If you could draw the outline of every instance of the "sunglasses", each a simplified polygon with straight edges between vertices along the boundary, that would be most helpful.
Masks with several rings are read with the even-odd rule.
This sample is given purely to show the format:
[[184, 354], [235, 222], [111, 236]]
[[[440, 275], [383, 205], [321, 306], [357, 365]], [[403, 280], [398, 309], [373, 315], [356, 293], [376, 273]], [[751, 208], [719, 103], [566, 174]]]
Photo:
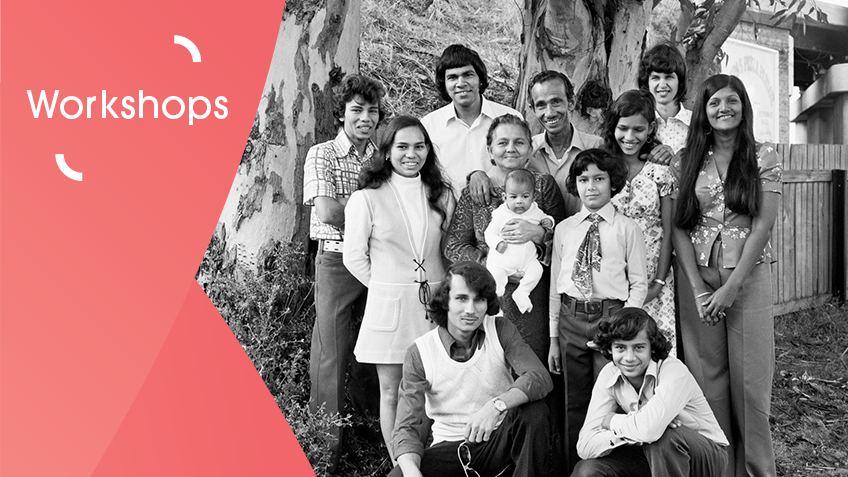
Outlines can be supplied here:
[[471, 461], [471, 452], [467, 441], [463, 441], [457, 448], [457, 453], [460, 464], [461, 464], [466, 477], [482, 477], [477, 471], [470, 467]]
[[[463, 441], [457, 448], [457, 455], [466, 477], [482, 477], [481, 474], [471, 467], [471, 453], [468, 441], [463, 440]], [[506, 474], [513, 466], [510, 464], [494, 477], [500, 477]]]

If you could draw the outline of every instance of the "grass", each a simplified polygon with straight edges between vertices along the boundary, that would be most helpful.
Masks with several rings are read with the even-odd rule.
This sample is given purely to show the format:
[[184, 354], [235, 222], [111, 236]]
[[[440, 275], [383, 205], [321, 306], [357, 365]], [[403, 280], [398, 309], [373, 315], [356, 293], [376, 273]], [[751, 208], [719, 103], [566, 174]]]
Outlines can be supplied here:
[[421, 8], [426, 0], [407, 0], [399, 2], [388, 0], [362, 0], [361, 73], [379, 79], [387, 88], [386, 104], [393, 115], [408, 114], [419, 117], [446, 104], [439, 98], [434, 79], [435, 65], [444, 48], [452, 44], [461, 43], [477, 51], [487, 66], [490, 83], [486, 93], [487, 98], [503, 104], [511, 104], [518, 71], [519, 38], [521, 33], [521, 10], [513, 0], [494, 0], [490, 2], [479, 0], [436, 0], [426, 9]]
[[848, 476], [848, 307], [825, 306], [812, 310], [808, 310], [777, 317], [775, 321], [776, 367], [772, 397], [771, 421], [778, 474], [784, 476]]

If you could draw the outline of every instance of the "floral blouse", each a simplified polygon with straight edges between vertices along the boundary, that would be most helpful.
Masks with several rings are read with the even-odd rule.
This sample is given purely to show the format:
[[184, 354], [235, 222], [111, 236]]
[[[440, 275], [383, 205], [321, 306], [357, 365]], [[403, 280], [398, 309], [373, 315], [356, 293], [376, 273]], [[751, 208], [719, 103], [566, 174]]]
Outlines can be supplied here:
[[[701, 214], [698, 224], [689, 232], [695, 250], [697, 266], [709, 266], [713, 245], [717, 239], [721, 239], [721, 256], [716, 258], [721, 268], [735, 268], [741, 256], [745, 242], [751, 231], [752, 217], [735, 212], [725, 206], [724, 185], [719, 175], [715, 162], [710, 155], [706, 159], [695, 184], [696, 192], [700, 205]], [[782, 193], [780, 158], [772, 144], [762, 144], [759, 149], [757, 155], [761, 192]], [[758, 262], [770, 263], [774, 262], [770, 243], [767, 244]], [[681, 169], [679, 153], [673, 161], [671, 167], [678, 186]], [[677, 186], [671, 197], [676, 199], [679, 191]]]
[[[444, 241], [444, 257], [453, 262], [468, 260], [483, 263], [488, 254], [489, 248], [485, 241], [484, 233], [491, 219], [492, 212], [503, 203], [503, 187], [495, 187], [490, 205], [477, 206], [472, 200], [467, 187], [462, 190], [447, 234]], [[565, 218], [565, 205], [559, 188], [551, 175], [532, 171], [535, 178], [535, 201], [540, 209], [554, 219], [555, 225]], [[542, 246], [537, 244], [539, 261], [545, 265], [549, 265], [552, 248], [553, 228], [546, 228]]]

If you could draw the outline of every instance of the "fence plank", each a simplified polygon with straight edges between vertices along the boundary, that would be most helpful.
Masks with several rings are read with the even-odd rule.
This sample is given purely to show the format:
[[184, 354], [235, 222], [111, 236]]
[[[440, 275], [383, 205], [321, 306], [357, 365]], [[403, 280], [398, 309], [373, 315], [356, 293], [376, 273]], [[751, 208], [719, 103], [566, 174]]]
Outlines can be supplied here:
[[795, 216], [794, 186], [784, 186], [784, 191], [783, 204], [784, 210], [782, 218], [782, 249], [780, 252], [780, 259], [782, 263], [781, 288], [782, 296], [780, 301], [784, 303], [795, 299], [795, 239], [795, 228], [793, 223]]
[[832, 170], [822, 170], [806, 169], [804, 170], [784, 170], [782, 174], [782, 183], [803, 183], [830, 182], [832, 179]]

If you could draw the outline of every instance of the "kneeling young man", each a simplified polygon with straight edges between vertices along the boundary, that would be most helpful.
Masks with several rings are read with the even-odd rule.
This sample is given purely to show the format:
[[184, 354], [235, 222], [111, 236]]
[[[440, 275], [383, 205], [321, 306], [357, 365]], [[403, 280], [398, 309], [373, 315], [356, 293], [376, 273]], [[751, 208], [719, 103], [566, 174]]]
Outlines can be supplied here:
[[[408, 350], [403, 366], [403, 376], [400, 386], [397, 416], [392, 445], [398, 463], [389, 476], [465, 477], [469, 475], [494, 476], [513, 466], [515, 477], [541, 476], [546, 468], [549, 450], [547, 408], [541, 399], [553, 388], [551, 378], [539, 359], [520, 336], [515, 326], [505, 318], [492, 316], [499, 312], [494, 279], [485, 267], [475, 262], [457, 262], [451, 266], [429, 304], [430, 318], [436, 322], [437, 328], [418, 338]], [[429, 419], [432, 419], [433, 444], [425, 450]]]
[[571, 476], [721, 476], [727, 462], [726, 447], [728, 443], [701, 390], [686, 367], [677, 359], [668, 355], [671, 346], [654, 321], [644, 310], [637, 308], [624, 308], [601, 323], [594, 343], [604, 356], [612, 361], [603, 368], [594, 386], [585, 422], [580, 432], [577, 449], [582, 460], [575, 468]]

